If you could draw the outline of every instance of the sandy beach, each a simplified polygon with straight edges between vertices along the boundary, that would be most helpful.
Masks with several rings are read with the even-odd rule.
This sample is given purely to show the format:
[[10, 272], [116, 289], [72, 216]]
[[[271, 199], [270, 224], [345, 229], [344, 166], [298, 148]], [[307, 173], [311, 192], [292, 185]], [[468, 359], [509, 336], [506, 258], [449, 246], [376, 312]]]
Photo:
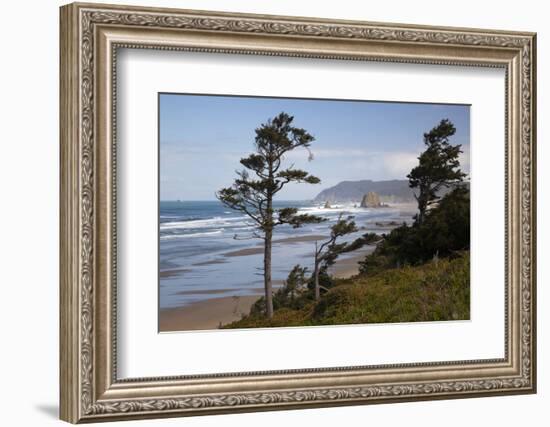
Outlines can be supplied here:
[[358, 274], [359, 272], [359, 267], [358, 262], [363, 260], [367, 254], [371, 253], [375, 248], [372, 246], [368, 246], [356, 251], [353, 256], [345, 258], [338, 259], [336, 263], [329, 268], [329, 273], [338, 278], [348, 278]]
[[164, 309], [160, 311], [159, 322], [159, 332], [191, 330], [200, 330], [217, 329], [220, 325], [226, 324], [241, 318], [243, 314], [248, 314], [251, 306], [261, 295], [253, 296], [239, 296], [216, 298], [200, 301], [185, 307], [177, 308]]
[[[242, 296], [233, 296], [207, 299], [184, 307], [161, 309], [159, 319], [159, 332], [168, 332], [192, 330], [205, 330], [216, 329], [220, 326], [240, 319], [244, 315], [248, 314], [252, 305], [263, 295], [263, 290], [258, 289], [258, 295]], [[363, 260], [366, 254], [373, 250], [371, 246], [357, 251], [353, 256], [340, 259], [330, 268], [331, 273], [337, 278], [347, 278], [359, 273], [357, 261]], [[274, 290], [283, 284], [283, 281], [273, 281]], [[213, 291], [204, 291], [205, 295]]]

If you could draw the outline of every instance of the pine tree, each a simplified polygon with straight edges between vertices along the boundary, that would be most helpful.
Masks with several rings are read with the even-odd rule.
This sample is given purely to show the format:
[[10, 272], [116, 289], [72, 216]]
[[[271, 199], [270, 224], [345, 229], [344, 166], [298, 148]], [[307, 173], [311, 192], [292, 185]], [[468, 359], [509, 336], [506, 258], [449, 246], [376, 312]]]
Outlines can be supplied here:
[[418, 166], [414, 167], [407, 176], [410, 188], [418, 188], [418, 194], [414, 194], [418, 204], [419, 212], [416, 217], [416, 223], [423, 224], [428, 209], [440, 199], [438, 192], [444, 188], [448, 188], [461, 182], [466, 175], [460, 170], [459, 155], [461, 152], [461, 145], [451, 145], [449, 142], [450, 137], [454, 135], [456, 131], [455, 125], [447, 119], [444, 119], [435, 127], [429, 132], [424, 134], [424, 143], [427, 148], [418, 158], [419, 161]]
[[231, 187], [221, 189], [216, 196], [222, 203], [230, 208], [242, 212], [252, 219], [256, 227], [255, 237], [262, 239], [264, 243], [264, 262], [263, 268], [266, 308], [266, 316], [271, 319], [273, 315], [273, 298], [271, 272], [272, 258], [272, 244], [274, 227], [284, 224], [290, 224], [295, 229], [307, 223], [318, 223], [324, 221], [321, 217], [308, 214], [298, 214], [298, 209], [291, 207], [276, 209], [272, 206], [274, 198], [288, 183], [301, 183], [316, 184], [320, 183], [320, 179], [303, 170], [295, 169], [291, 166], [283, 168], [284, 157], [287, 153], [298, 148], [306, 148], [309, 153], [309, 161], [313, 158], [308, 149], [315, 138], [305, 130], [293, 126], [294, 117], [282, 112], [274, 118], [268, 121], [255, 130], [255, 152], [239, 161], [246, 168], [236, 173], [238, 176]]
[[330, 238], [322, 243], [315, 242], [315, 254], [313, 276], [314, 280], [315, 298], [318, 302], [320, 298], [320, 289], [319, 276], [323, 265], [327, 267], [333, 264], [341, 253], [345, 252], [348, 246], [348, 243], [336, 243], [339, 238], [345, 235], [359, 231], [351, 215], [346, 218], [342, 218], [342, 214], [340, 214], [338, 220], [331, 228]]

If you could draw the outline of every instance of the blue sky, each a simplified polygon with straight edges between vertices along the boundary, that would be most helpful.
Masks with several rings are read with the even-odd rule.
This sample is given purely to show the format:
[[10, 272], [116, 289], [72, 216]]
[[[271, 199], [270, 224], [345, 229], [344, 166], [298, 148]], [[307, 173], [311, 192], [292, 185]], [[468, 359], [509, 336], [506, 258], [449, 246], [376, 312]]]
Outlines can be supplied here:
[[305, 200], [313, 198], [318, 192], [341, 181], [368, 179], [377, 180], [406, 179], [406, 174], [416, 165], [418, 155], [424, 150], [423, 134], [438, 124], [441, 119], [449, 118], [458, 129], [451, 141], [455, 144], [462, 144], [464, 152], [461, 159], [463, 172], [469, 173], [470, 110], [467, 105], [397, 103], [358, 101], [316, 100], [166, 94], [159, 96], [160, 107], [160, 200], [214, 200], [215, 191], [232, 183], [236, 170], [243, 169], [238, 160], [253, 151], [254, 129], [282, 111], [294, 116], [295, 126], [304, 128], [316, 138], [311, 147], [314, 158], [311, 162], [305, 149], [294, 150], [286, 159], [287, 165], [306, 170], [322, 179], [320, 184], [290, 184], [277, 196], [281, 200]]

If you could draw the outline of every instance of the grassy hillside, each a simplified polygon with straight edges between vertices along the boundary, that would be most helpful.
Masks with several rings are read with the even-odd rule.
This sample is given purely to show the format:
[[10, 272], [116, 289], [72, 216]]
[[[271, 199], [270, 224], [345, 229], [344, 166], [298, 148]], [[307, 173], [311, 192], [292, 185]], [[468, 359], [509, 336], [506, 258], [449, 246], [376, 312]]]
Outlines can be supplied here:
[[348, 279], [337, 279], [334, 287], [324, 294], [319, 302], [310, 301], [301, 309], [280, 308], [274, 312], [274, 317], [270, 320], [261, 315], [250, 315], [223, 327], [230, 328], [272, 327], [374, 323], [456, 320], [465, 320], [470, 318], [470, 261], [469, 252], [465, 252], [455, 259], [443, 259], [414, 267], [404, 267], [385, 270], [371, 276], [361, 275]]

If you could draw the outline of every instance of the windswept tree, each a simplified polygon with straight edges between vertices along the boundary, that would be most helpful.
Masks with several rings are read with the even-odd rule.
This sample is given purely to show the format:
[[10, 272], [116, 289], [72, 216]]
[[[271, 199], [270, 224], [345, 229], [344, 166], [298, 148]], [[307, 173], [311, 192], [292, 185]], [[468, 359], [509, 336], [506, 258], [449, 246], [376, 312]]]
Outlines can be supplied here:
[[285, 282], [285, 285], [279, 290], [283, 292], [292, 302], [298, 296], [304, 293], [307, 289], [307, 278], [306, 280], [307, 267], [303, 267], [297, 263], [290, 272]]
[[272, 243], [274, 227], [288, 223], [295, 229], [307, 223], [318, 223], [324, 221], [321, 217], [308, 214], [298, 214], [297, 208], [289, 207], [274, 210], [273, 203], [274, 198], [288, 183], [301, 183], [316, 184], [320, 183], [320, 179], [303, 170], [295, 169], [291, 166], [284, 168], [283, 163], [287, 153], [298, 148], [305, 148], [309, 154], [308, 160], [313, 158], [308, 149], [315, 138], [304, 129], [293, 126], [294, 117], [282, 112], [255, 130], [255, 152], [239, 161], [245, 168], [237, 173], [237, 177], [231, 187], [223, 188], [215, 195], [223, 204], [232, 209], [242, 212], [252, 219], [257, 229], [253, 236], [264, 240], [264, 263], [263, 268], [266, 308], [266, 316], [271, 319], [273, 315], [273, 298], [271, 273], [272, 259]]
[[315, 244], [315, 252], [313, 276], [314, 281], [315, 299], [317, 302], [320, 298], [320, 288], [319, 277], [322, 267], [327, 267], [333, 264], [341, 253], [345, 252], [348, 246], [348, 243], [337, 243], [337, 240], [341, 237], [354, 232], [359, 231], [351, 215], [343, 219], [341, 213], [337, 221], [330, 229], [330, 237], [325, 241], [320, 244], [316, 241]]
[[453, 145], [449, 143], [450, 137], [455, 134], [456, 129], [452, 122], [444, 118], [440, 123], [429, 132], [424, 134], [424, 143], [427, 148], [418, 158], [419, 162], [407, 176], [409, 180], [409, 187], [419, 191], [414, 194], [418, 204], [419, 212], [416, 217], [416, 223], [420, 224], [424, 222], [427, 210], [439, 199], [439, 191], [444, 188], [448, 188], [461, 182], [466, 175], [460, 169], [459, 156], [461, 152], [461, 144]]

